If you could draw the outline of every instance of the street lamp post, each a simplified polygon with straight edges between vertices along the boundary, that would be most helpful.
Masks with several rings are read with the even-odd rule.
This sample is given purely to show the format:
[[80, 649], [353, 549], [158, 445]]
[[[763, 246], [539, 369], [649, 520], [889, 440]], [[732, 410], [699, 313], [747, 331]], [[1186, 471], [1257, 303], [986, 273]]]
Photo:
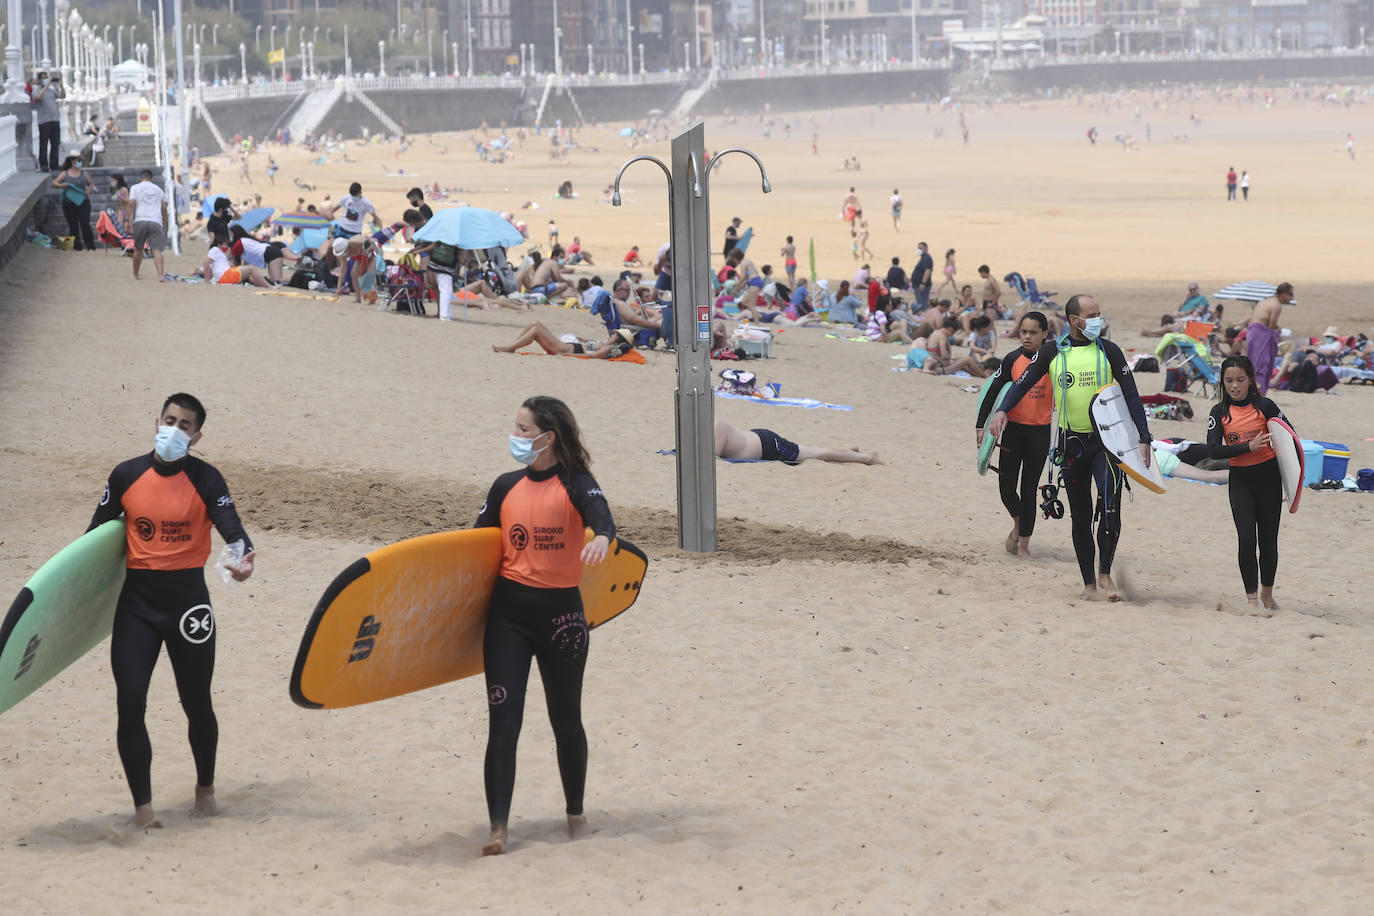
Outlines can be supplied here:
[[561, 29], [560, 25], [558, 0], [553, 0], [553, 32], [554, 44], [553, 48], [554, 58], [554, 73], [558, 75], [562, 74], [561, 59]]
[[255, 53], [260, 53], [260, 40], [262, 25], [260, 24], [255, 26]]
[[239, 46], [241, 61], [241, 79], [242, 83], [247, 84], [248, 80], [246, 73], [246, 44], [241, 42]]
[[638, 44], [640, 63], [640, 73], [641, 75], [645, 74], [645, 52], [644, 45], [642, 42]]
[[587, 46], [588, 66], [588, 75], [589, 77], [593, 76], [595, 72], [594, 65], [594, 52], [593, 45], [589, 43]]
[[633, 76], [633, 39], [632, 41], [633, 26], [631, 18], [631, 4], [630, 0], [626, 0], [626, 18], [625, 22], [626, 28], [627, 70], [627, 76]]
[[379, 74], [382, 78], [386, 76], [385, 67], [385, 58], [384, 60], [386, 42], [383, 40], [379, 40], [378, 44], [379, 54]]
[[465, 7], [465, 26], [467, 33], [467, 61], [466, 70], [469, 77], [473, 76], [473, 29], [471, 19], [471, 0], [467, 0]]
[[276, 25], [272, 24], [269, 30], [269, 57], [267, 71], [269, 81], [272, 75], [272, 64], [271, 60], [275, 55], [275, 37]]
[[116, 36], [117, 34], [117, 55], [120, 60], [123, 61], [122, 41], [123, 33], [125, 29], [125, 26], [121, 25], [117, 28]]
[[765, 17], [764, 12], [765, 0], [758, 0], [758, 21], [759, 43], [759, 53], [761, 56], [763, 65], [766, 67], [770, 56], [767, 51], [767, 46], [765, 34]]

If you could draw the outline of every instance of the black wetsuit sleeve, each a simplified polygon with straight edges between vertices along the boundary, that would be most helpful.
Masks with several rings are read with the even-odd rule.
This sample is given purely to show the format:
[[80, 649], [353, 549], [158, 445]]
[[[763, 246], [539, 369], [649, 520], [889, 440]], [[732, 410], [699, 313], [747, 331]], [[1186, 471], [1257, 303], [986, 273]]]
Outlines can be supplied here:
[[1215, 459], [1228, 459], [1242, 455], [1250, 451], [1249, 444], [1233, 445], [1223, 445], [1223, 419], [1228, 409], [1225, 404], [1217, 404], [1210, 410], [1208, 425], [1207, 448], [1207, 457]]
[[474, 528], [501, 527], [501, 511], [504, 499], [517, 482], [526, 476], [526, 471], [520, 470], [501, 475], [493, 484], [479, 512], [479, 516], [473, 526]]
[[610, 509], [601, 489], [590, 473], [579, 472], [571, 475], [565, 484], [570, 500], [582, 517], [584, 524], [592, 529], [595, 535], [603, 535], [609, 539], [614, 538], [616, 529]]
[[1015, 349], [1004, 356], [999, 368], [994, 375], [991, 384], [991, 390], [979, 409], [975, 429], [983, 429], [1002, 389], [1011, 381], [1012, 370], [1016, 360], [1021, 354], [1021, 350]]
[[1120, 385], [1127, 402], [1128, 409], [1137, 428], [1141, 443], [1148, 443], [1153, 441], [1137, 386], [1120, 347], [1109, 341], [1103, 341], [1102, 345], [1113, 376]]
[[255, 549], [241, 522], [226, 483], [218, 470], [204, 461], [192, 459], [186, 469], [186, 473], [206, 507], [207, 514], [226, 544], [241, 540], [244, 545], [244, 555]]
[[1030, 390], [1045, 376], [1058, 352], [1057, 346], [1051, 340], [1046, 340], [1029, 363], [1019, 378], [1017, 378], [1005, 396], [999, 410], [1009, 413]]
[[121, 463], [109, 475], [105, 489], [88, 526], [87, 532], [109, 521], [119, 518], [123, 513], [122, 498], [129, 488], [151, 465], [151, 456], [144, 456]]
[[1259, 397], [1256, 401], [1256, 406], [1267, 420], [1278, 419], [1282, 420], [1292, 428], [1292, 424], [1273, 401], [1265, 397]]

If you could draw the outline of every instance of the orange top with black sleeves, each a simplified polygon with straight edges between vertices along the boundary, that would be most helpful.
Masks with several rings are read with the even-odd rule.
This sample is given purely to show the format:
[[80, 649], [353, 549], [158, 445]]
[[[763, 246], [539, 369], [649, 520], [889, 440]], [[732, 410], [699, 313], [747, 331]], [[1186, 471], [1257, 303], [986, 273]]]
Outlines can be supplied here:
[[493, 485], [474, 527], [501, 527], [503, 535], [500, 576], [525, 585], [542, 588], [567, 588], [580, 586], [582, 575], [581, 551], [585, 542], [585, 527], [591, 527], [595, 534], [614, 538], [615, 526], [603, 493], [594, 478], [588, 472], [574, 472], [564, 481], [559, 475], [560, 465], [542, 471], [521, 470], [502, 475]]

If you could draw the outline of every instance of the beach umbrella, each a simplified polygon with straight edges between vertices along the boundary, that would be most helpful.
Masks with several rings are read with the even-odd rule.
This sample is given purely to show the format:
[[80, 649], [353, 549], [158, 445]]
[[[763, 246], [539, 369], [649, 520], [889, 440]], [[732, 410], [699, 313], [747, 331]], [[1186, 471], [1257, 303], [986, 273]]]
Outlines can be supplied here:
[[816, 280], [816, 263], [814, 237], [811, 237], [809, 246], [810, 266], [810, 281], [814, 289]]
[[[1258, 302], [1275, 295], [1277, 288], [1275, 284], [1256, 281], [1233, 283], [1214, 293], [1212, 298]], [[1297, 304], [1297, 300], [1293, 299], [1289, 304]]]
[[445, 243], [461, 249], [479, 250], [495, 247], [507, 247], [521, 244], [524, 239], [518, 230], [496, 212], [487, 209], [469, 206], [442, 209], [413, 236], [416, 241], [428, 241]]
[[753, 228], [749, 226], [739, 237], [735, 246], [741, 253], [745, 253], [753, 237]]
[[294, 211], [282, 214], [273, 219], [273, 223], [278, 226], [295, 227], [306, 229], [327, 228], [330, 224], [329, 218], [319, 214], [306, 211]]
[[247, 211], [240, 218], [230, 222], [231, 227], [236, 225], [240, 226], [247, 232], [251, 232], [267, 221], [275, 211], [273, 207], [259, 207]]

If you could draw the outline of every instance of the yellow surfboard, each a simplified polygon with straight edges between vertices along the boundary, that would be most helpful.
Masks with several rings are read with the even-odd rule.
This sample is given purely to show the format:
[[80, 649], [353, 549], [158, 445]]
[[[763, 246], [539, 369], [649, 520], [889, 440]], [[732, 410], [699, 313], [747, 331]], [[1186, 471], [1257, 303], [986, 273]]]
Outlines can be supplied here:
[[[374, 702], [483, 672], [482, 646], [487, 609], [501, 559], [501, 529], [481, 528], [427, 535], [383, 547], [350, 564], [326, 589], [307, 625], [290, 680], [291, 699], [306, 708], [335, 708]], [[589, 630], [631, 608], [639, 593], [647, 567], [647, 557], [631, 543], [615, 538], [603, 563], [585, 567], [580, 589]]]

